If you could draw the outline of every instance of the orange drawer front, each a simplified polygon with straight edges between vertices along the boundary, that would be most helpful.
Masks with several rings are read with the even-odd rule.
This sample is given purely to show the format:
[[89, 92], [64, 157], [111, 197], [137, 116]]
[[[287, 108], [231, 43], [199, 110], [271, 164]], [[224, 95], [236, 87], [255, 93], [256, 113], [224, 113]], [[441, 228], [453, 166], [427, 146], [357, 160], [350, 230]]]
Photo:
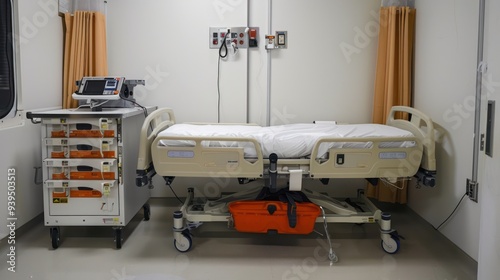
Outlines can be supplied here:
[[65, 158], [65, 152], [63, 151], [53, 151], [55, 152], [51, 152], [51, 158]]
[[100, 191], [94, 190], [70, 190], [70, 197], [87, 198], [98, 198], [102, 197], [102, 193]]
[[[96, 150], [92, 151], [70, 151], [70, 158], [114, 158], [117, 156], [116, 155], [115, 151], [103, 151]], [[66, 153], [62, 151], [53, 151], [55, 152], [51, 152], [51, 158], [66, 158]]]
[[320, 207], [314, 204], [307, 202], [296, 202], [296, 224], [294, 228], [290, 227], [287, 214], [287, 203], [276, 201], [238, 201], [232, 202], [229, 206], [229, 210], [232, 215], [234, 221], [234, 225], [237, 231], [243, 232], [266, 233], [274, 231], [281, 234], [308, 234], [312, 232], [317, 218], [320, 213]]
[[85, 138], [89, 137], [94, 138], [111, 138], [115, 136], [115, 132], [112, 130], [104, 130], [102, 134], [101, 131], [97, 130], [72, 130], [69, 135], [69, 137], [74, 137], [78, 138], [79, 137]]
[[90, 171], [88, 172], [84, 171], [82, 172], [70, 172], [70, 179], [73, 180], [114, 180], [115, 178], [115, 173], [113, 172], [94, 172]]
[[[101, 151], [97, 150], [87, 151], [81, 151], [75, 150], [77, 151], [71, 151], [70, 154], [70, 158], [115, 158], [115, 152], [113, 151]], [[54, 153], [55, 152], [51, 153], [54, 154]]]
[[51, 131], [51, 137], [54, 138], [65, 138], [66, 136], [66, 132], [64, 131]]
[[56, 173], [52, 174], [52, 180], [68, 180], [68, 179], [65, 173]]
[[58, 192], [54, 191], [53, 193], [52, 191], [52, 197], [56, 198], [67, 197], [67, 193], [65, 192]]

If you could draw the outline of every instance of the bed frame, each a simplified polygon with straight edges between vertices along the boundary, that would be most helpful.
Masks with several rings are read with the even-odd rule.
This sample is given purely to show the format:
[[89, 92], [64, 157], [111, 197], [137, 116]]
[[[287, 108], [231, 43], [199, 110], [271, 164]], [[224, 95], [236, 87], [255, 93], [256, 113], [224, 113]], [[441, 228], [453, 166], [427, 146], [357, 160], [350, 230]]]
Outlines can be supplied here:
[[[391, 111], [386, 125], [397, 127], [412, 132], [414, 137], [397, 138], [381, 137], [359, 138], [321, 138], [317, 142], [309, 159], [279, 159], [278, 164], [278, 173], [287, 175], [287, 170], [299, 168], [303, 170], [304, 176], [318, 179], [327, 178], [387, 178], [391, 181], [397, 178], [414, 176], [420, 168], [432, 173], [436, 170], [434, 130], [432, 120], [419, 111], [410, 107], [394, 106]], [[156, 111], [149, 115], [142, 127], [140, 149], [137, 168], [141, 186], [148, 183], [146, 175], [154, 171], [162, 176], [205, 177], [240, 178], [263, 178], [270, 159], [263, 158], [259, 143], [253, 138], [213, 137], [209, 139], [198, 137], [157, 137], [158, 133], [176, 123], [172, 109], [164, 108]], [[253, 143], [257, 153], [257, 158], [244, 158], [243, 148], [227, 147], [203, 147], [202, 142], [206, 140], [244, 142]], [[324, 160], [317, 155], [320, 144], [330, 142], [372, 142], [371, 148], [329, 149], [329, 159]], [[404, 148], [381, 148], [379, 144], [391, 141], [416, 141], [416, 146]], [[162, 140], [177, 140], [190, 141], [195, 145], [179, 147], [159, 145]], [[411, 113], [411, 121], [394, 119], [397, 112]]]
[[[413, 108], [395, 105], [391, 110], [388, 118], [387, 125], [410, 131], [415, 137], [394, 138], [388, 137], [349, 138], [337, 138], [327, 137], [318, 139], [309, 158], [285, 159], [271, 159], [263, 157], [259, 143], [252, 138], [217, 137], [157, 136], [160, 132], [176, 123], [173, 111], [167, 108], [157, 110], [147, 117], [142, 128], [137, 171], [137, 186], [151, 186], [151, 178], [156, 174], [163, 176], [168, 183], [176, 176], [187, 177], [238, 178], [241, 183], [255, 179], [283, 177], [289, 176], [291, 170], [301, 170], [303, 178], [318, 179], [325, 183], [331, 178], [363, 178], [376, 183], [380, 177], [393, 183], [399, 178], [417, 177], [419, 183], [431, 186], [435, 184], [434, 176], [436, 171], [434, 129], [432, 120], [421, 112]], [[379, 222], [381, 228], [382, 248], [389, 253], [395, 253], [399, 248], [399, 239], [390, 225], [390, 216], [384, 214], [359, 192], [357, 208], [319, 193], [305, 189], [301, 189], [312, 202], [324, 208], [328, 211], [316, 220], [321, 223], [334, 222], [369, 223]], [[254, 197], [259, 190], [250, 190], [214, 201], [208, 201], [200, 207], [205, 211], [193, 210], [194, 192], [189, 188], [187, 198], [180, 211], [173, 215], [178, 227], [174, 231], [176, 248], [183, 252], [189, 250], [192, 242], [188, 230], [193, 223], [218, 221], [227, 222], [232, 220], [226, 206], [229, 201]], [[230, 141], [252, 143], [257, 154], [256, 158], [246, 158], [242, 147], [206, 147], [202, 141]], [[329, 148], [327, 159], [318, 155], [320, 144], [335, 142], [371, 142], [370, 148]], [[382, 142], [415, 141], [415, 145], [411, 147], [385, 148], [381, 147]], [[159, 143], [163, 141], [189, 141], [190, 145], [180, 146], [166, 146]], [[409, 121], [396, 118], [396, 114], [409, 114]]]

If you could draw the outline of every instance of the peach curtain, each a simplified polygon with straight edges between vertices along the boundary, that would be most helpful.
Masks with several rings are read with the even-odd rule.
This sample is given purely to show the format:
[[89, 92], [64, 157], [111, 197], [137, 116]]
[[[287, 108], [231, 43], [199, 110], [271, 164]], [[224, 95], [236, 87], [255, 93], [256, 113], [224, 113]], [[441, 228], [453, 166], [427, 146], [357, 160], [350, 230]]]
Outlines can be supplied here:
[[[402, 105], [407, 106], [412, 106], [412, 86], [413, 52], [416, 10], [408, 7], [382, 7], [380, 10], [380, 25], [374, 99], [373, 114], [372, 119], [374, 123], [384, 124], [392, 106]], [[367, 195], [384, 202], [403, 203], [407, 203], [407, 190], [405, 182], [398, 183], [396, 187], [379, 182], [378, 186], [369, 185], [367, 189]], [[408, 116], [400, 115], [396, 115], [396, 118], [408, 118]]]
[[85, 11], [77, 11], [72, 15], [65, 12], [63, 21], [65, 30], [64, 47], [63, 91], [63, 108], [75, 108], [78, 104], [71, 96], [77, 89], [75, 82], [85, 76], [104, 76], [108, 75], [107, 58], [106, 33], [106, 23], [104, 14], [99, 12]]

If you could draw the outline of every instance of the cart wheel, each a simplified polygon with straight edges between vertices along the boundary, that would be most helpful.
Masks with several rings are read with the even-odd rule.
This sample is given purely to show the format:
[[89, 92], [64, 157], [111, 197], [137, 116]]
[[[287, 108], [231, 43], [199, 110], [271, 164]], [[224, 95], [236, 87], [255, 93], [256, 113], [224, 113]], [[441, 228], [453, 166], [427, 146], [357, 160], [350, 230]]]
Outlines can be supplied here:
[[174, 239], [174, 247], [180, 252], [185, 252], [189, 251], [192, 245], [192, 239], [190, 235], [182, 232], [180, 240]]
[[384, 240], [381, 241], [381, 245], [383, 250], [387, 253], [390, 254], [394, 254], [399, 251], [400, 247], [400, 241], [398, 237], [393, 236], [392, 235], [390, 239], [388, 239], [388, 242], [384, 242]]
[[57, 249], [59, 247], [60, 243], [60, 233], [59, 228], [55, 227], [51, 228], [50, 227], [50, 232], [52, 245], [53, 249]]
[[122, 229], [120, 228], [114, 230], [115, 235], [114, 240], [116, 248], [117, 249], [121, 249], [123, 240], [122, 235]]
[[149, 221], [150, 219], [151, 214], [150, 205], [148, 204], [144, 204], [143, 209], [144, 215], [144, 219], [145, 221]]

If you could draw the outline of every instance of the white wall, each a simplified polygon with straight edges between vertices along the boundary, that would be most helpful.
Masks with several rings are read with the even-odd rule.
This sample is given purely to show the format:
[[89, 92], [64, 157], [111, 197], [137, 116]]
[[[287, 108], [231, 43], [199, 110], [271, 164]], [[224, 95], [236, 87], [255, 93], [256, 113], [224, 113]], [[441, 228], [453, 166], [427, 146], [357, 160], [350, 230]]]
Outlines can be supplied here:
[[288, 30], [288, 50], [272, 51], [272, 77], [271, 124], [277, 124], [303, 122], [311, 122], [315, 120], [334, 120], [352, 123], [365, 123], [371, 121], [377, 45], [379, 1], [353, 0], [330, 1], [326, 0], [306, 1], [274, 0], [272, 30]]
[[[493, 157], [487, 156], [481, 153], [481, 159], [484, 167], [480, 175], [482, 179], [479, 190], [479, 202], [481, 209], [479, 244], [478, 271], [478, 279], [496, 279], [500, 273], [500, 233], [500, 185], [497, 183], [500, 182], [500, 147], [498, 139], [500, 138], [500, 54], [498, 51], [500, 47], [500, 39], [498, 36], [498, 31], [500, 27], [500, 20], [497, 15], [500, 5], [499, 1], [486, 1], [485, 35], [484, 54], [484, 61], [488, 63], [488, 72], [484, 74], [485, 78], [485, 82], [482, 89], [483, 99], [483, 108], [485, 108], [488, 100], [492, 100], [496, 102], [496, 108], [495, 117]], [[486, 112], [484, 109], [481, 116], [482, 124], [486, 124]]]
[[[447, 218], [466, 191], [466, 179], [471, 178], [472, 166], [473, 130], [475, 83], [478, 17], [478, 0], [448, 0], [442, 1], [420, 0], [415, 2], [417, 10], [416, 25], [414, 99], [416, 108], [428, 114], [436, 124], [439, 134], [436, 148], [437, 158], [437, 184], [435, 188], [410, 189], [409, 206], [436, 227]], [[480, 206], [466, 198], [452, 219], [442, 227], [441, 232], [448, 238], [477, 261], [478, 255]]]
[[[23, 104], [26, 111], [57, 106], [61, 106], [62, 74], [62, 23], [57, 14], [57, 0], [18, 0], [19, 13], [21, 70], [21, 85]], [[0, 130], [0, 153], [2, 157], [0, 164], [0, 182], [7, 182], [7, 169], [16, 168], [16, 206], [17, 228], [43, 212], [42, 186], [34, 184], [35, 166], [41, 166], [41, 151], [40, 126], [31, 124], [29, 120], [24, 126]], [[0, 219], [5, 221], [7, 217], [7, 209], [3, 202], [0, 211]], [[0, 239], [8, 234], [6, 227], [0, 227]], [[6, 201], [7, 192], [1, 191], [0, 200]]]
[[[217, 50], [208, 49], [208, 26], [247, 25], [247, 14], [249, 10], [251, 25], [260, 27], [260, 48], [248, 50], [250, 60], [247, 64], [247, 50], [243, 50], [231, 61], [221, 63], [221, 93], [223, 121], [246, 121], [246, 99], [248, 82], [251, 121], [265, 124], [267, 54], [263, 46], [263, 39], [268, 27], [267, 16], [267, 1], [206, 1], [201, 0], [181, 1], [169, 1], [153, 0], [141, 1], [140, 10], [133, 0], [110, 0], [108, 4], [108, 36], [110, 73], [135, 78], [146, 78], [148, 86], [139, 93], [137, 99], [146, 105], [169, 106], [175, 110], [179, 121], [216, 121], [216, 104]], [[378, 8], [376, 1], [323, 1], [289, 1], [273, 1], [273, 30], [287, 30], [289, 34], [289, 49], [272, 52], [272, 112], [287, 112], [293, 115], [289, 121], [311, 121], [317, 119], [337, 119], [352, 122], [367, 122], [371, 117], [371, 97], [374, 78]], [[283, 123], [275, 113], [273, 120], [277, 123]], [[150, 72], [160, 72], [155, 78]], [[356, 111], [351, 110], [356, 103]]]
[[[247, 16], [249, 24], [260, 28], [258, 49], [241, 50], [236, 57], [231, 56], [229, 61], [221, 63], [221, 121], [226, 122], [252, 122], [266, 125], [267, 85], [267, 52], [264, 48], [264, 35], [268, 33], [268, 1], [255, 1], [153, 0], [141, 1], [140, 8], [135, 0], [108, 0], [108, 37], [110, 74], [146, 79], [147, 86], [135, 94], [140, 104], [174, 108], [178, 122], [195, 121], [205, 121], [212, 122], [217, 120], [217, 59], [218, 51], [208, 48], [208, 26], [247, 26]], [[272, 51], [271, 123], [276, 124], [331, 119], [355, 123], [369, 121], [371, 117], [371, 104], [374, 81], [378, 1], [353, 0], [325, 1], [274, 0], [272, 10], [273, 31], [286, 30], [289, 36], [289, 49]], [[209, 185], [214, 183], [177, 178], [175, 184], [180, 195], [185, 193], [184, 185]], [[172, 196], [160, 178], [155, 178], [154, 196]], [[357, 188], [366, 185], [362, 180], [339, 180], [334, 183], [341, 189], [345, 185], [355, 184], [350, 190], [354, 195]], [[236, 182], [217, 182], [219, 186], [232, 185]]]
[[[231, 1], [234, 5], [223, 1], [224, 5], [218, 5], [219, 1], [208, 1], [200, 0], [178, 1], [148, 0], [139, 2], [131, 0], [110, 0], [108, 4], [108, 26], [109, 74], [114, 75], [121, 75], [131, 79], [146, 79], [146, 88], [138, 88], [136, 98], [142, 104], [173, 108], [179, 121], [196, 121], [217, 122], [217, 70], [218, 50], [209, 48], [209, 26], [247, 26], [247, 10], [246, 1]], [[247, 74], [246, 59], [246, 50], [240, 50], [237, 56], [231, 56], [228, 61], [221, 61], [221, 122], [246, 122], [246, 80]]]

